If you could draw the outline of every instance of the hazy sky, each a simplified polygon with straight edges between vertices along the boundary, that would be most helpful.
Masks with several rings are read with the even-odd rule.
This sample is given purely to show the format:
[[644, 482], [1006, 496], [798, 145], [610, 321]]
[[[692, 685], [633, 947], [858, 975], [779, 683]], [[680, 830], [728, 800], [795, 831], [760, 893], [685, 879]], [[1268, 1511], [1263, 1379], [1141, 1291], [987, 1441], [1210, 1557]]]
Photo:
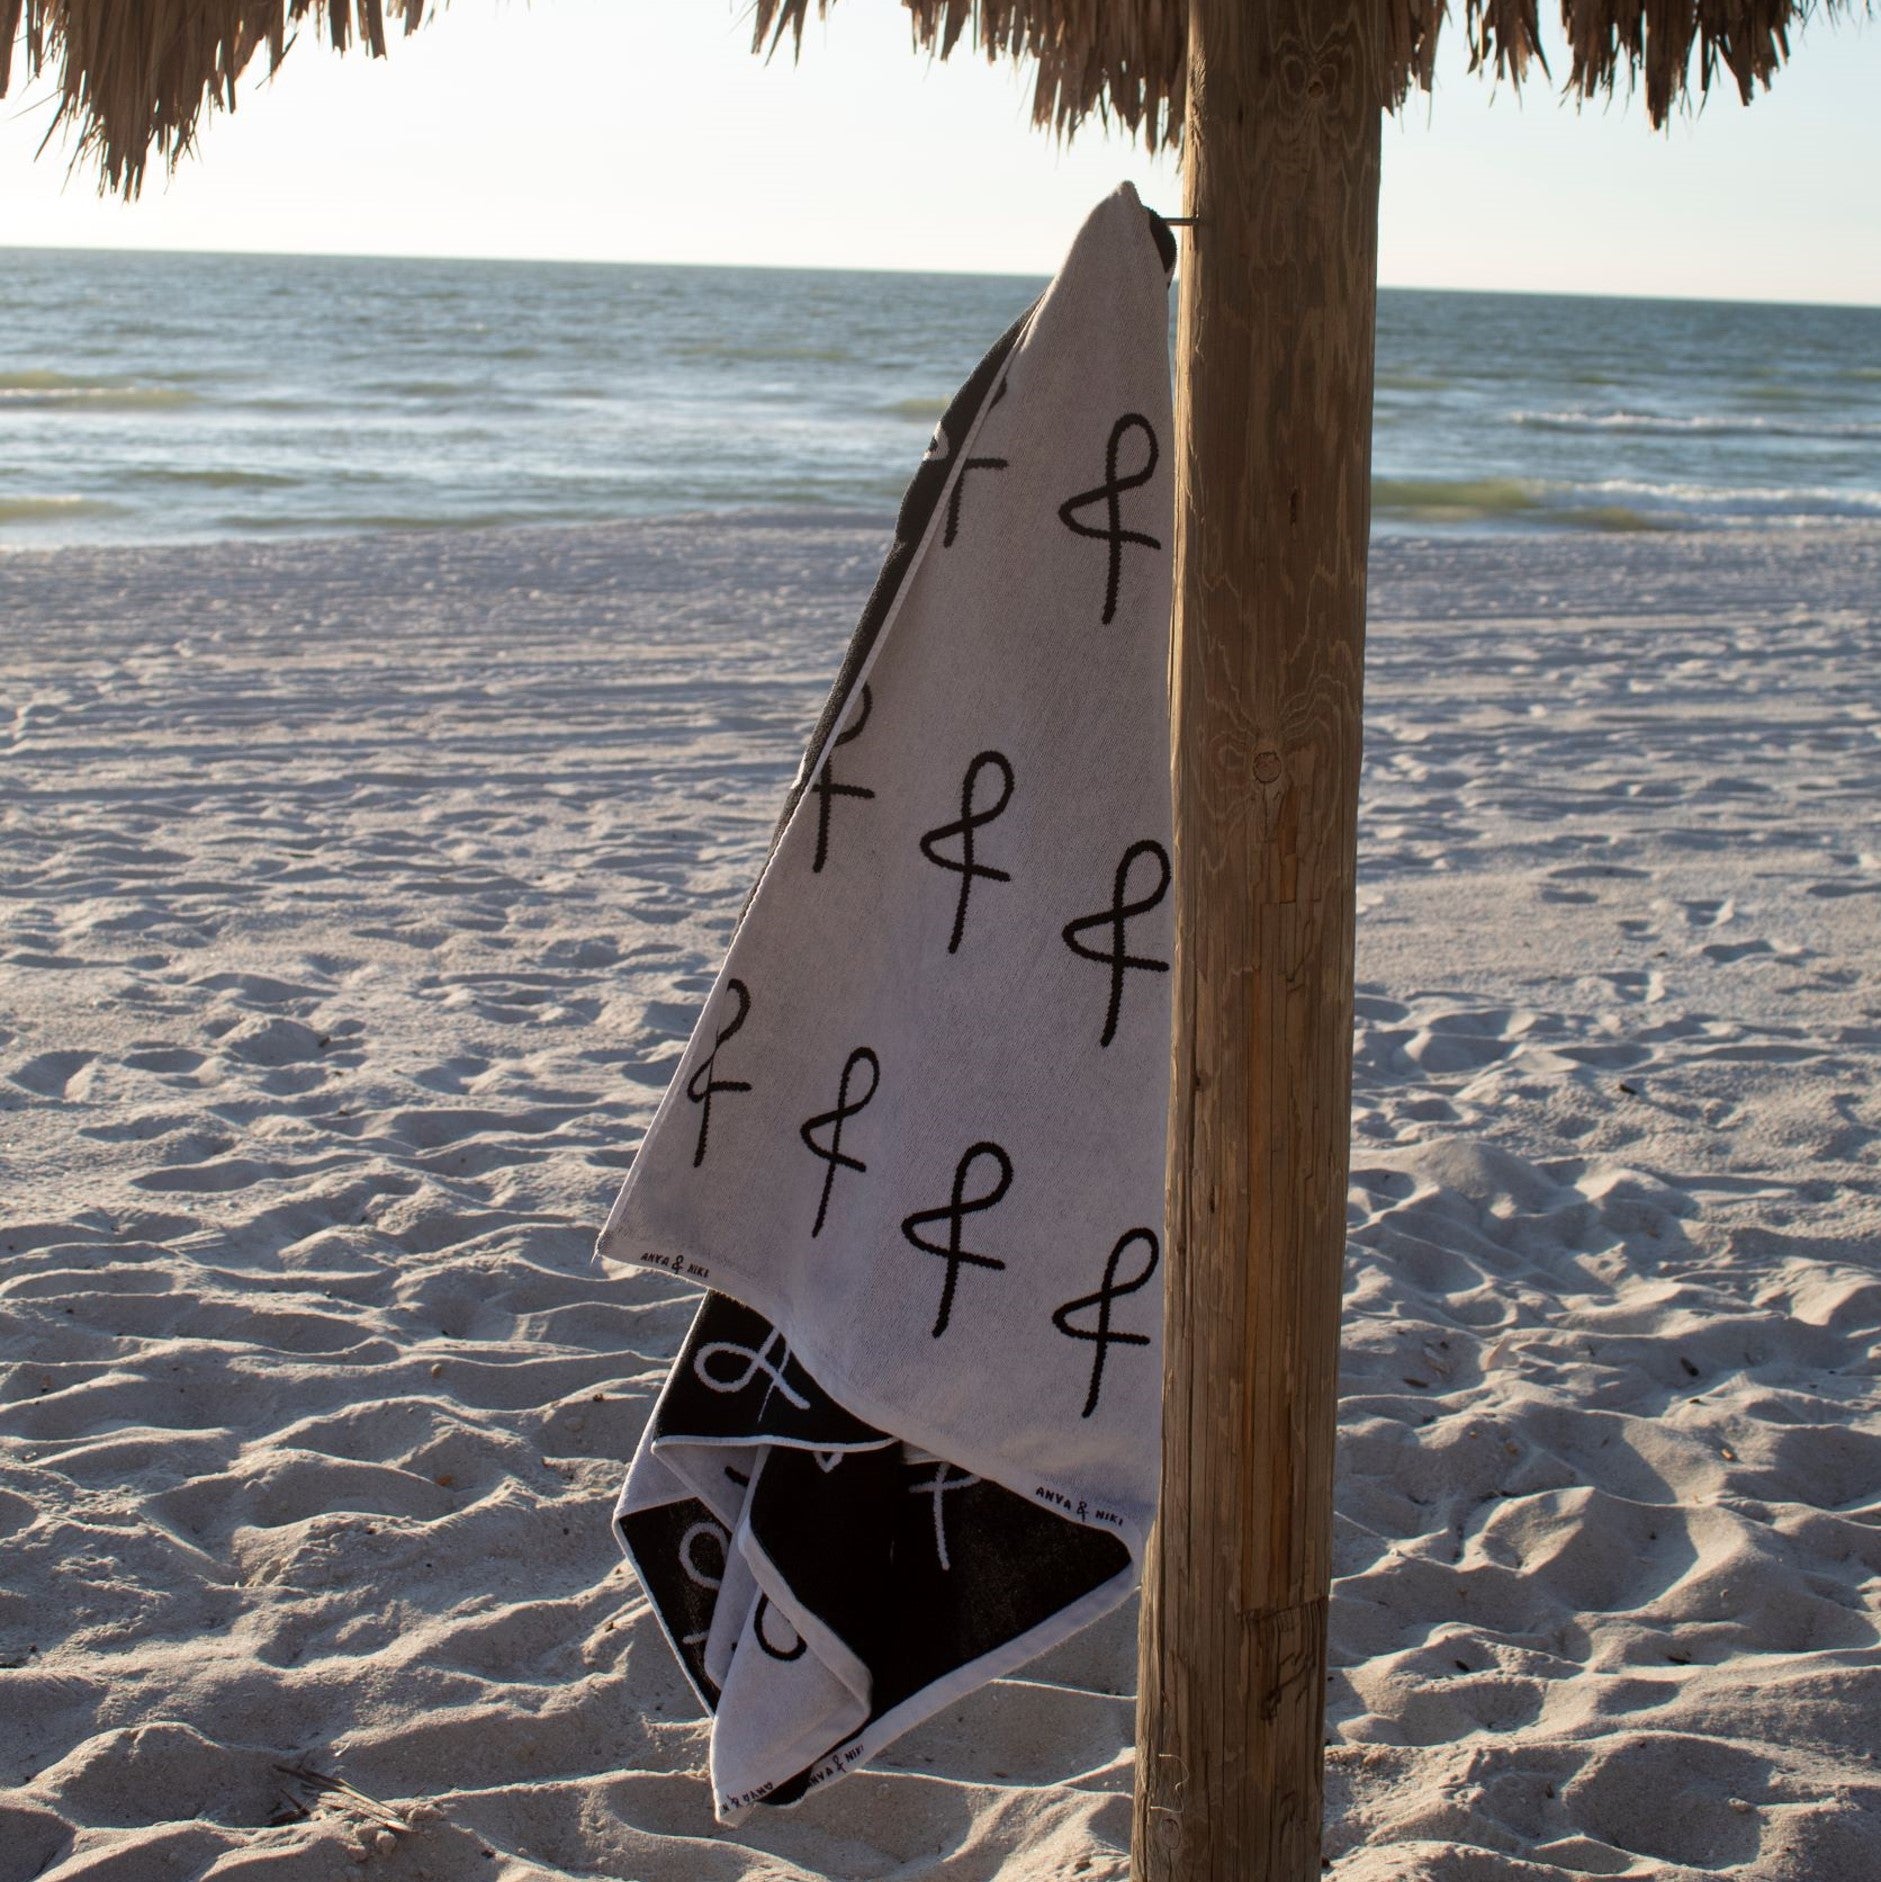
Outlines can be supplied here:
[[[132, 205], [101, 201], [58, 146], [34, 160], [48, 117], [43, 81], [0, 104], [0, 243], [507, 256], [1050, 272], [1088, 205], [1124, 175], [1171, 214], [1181, 197], [1174, 166], [1092, 126], [1066, 150], [1028, 126], [1026, 79], [969, 55], [939, 66], [911, 52], [905, 17], [893, 0], [843, 0], [806, 38], [801, 66], [752, 58], [742, 6], [719, 0], [459, 0], [385, 61], [333, 57], [309, 33], [272, 86], [250, 86], [238, 113], [212, 121], [198, 155]], [[1518, 96], [1465, 73], [1453, 32], [1436, 90], [1386, 126], [1380, 276], [1388, 284], [1881, 303], [1881, 25], [1815, 23], [1772, 90], [1746, 111], [1731, 93], [1654, 136], [1637, 102], [1574, 108], [1543, 79]]]

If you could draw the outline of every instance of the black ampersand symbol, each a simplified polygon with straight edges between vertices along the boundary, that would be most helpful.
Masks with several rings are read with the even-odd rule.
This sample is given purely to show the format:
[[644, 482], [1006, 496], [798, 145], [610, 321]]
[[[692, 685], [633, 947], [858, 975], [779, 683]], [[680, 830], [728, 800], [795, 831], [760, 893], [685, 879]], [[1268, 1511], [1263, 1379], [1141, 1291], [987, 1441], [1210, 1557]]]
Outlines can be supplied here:
[[706, 1155], [712, 1096], [721, 1091], [744, 1092], [752, 1088], [747, 1081], [717, 1079], [714, 1075], [717, 1053], [743, 1026], [750, 1010], [749, 991], [741, 980], [730, 978], [725, 987], [737, 1004], [737, 1010], [730, 1023], [717, 1031], [711, 1052], [694, 1072], [686, 1088], [688, 1098], [701, 1106], [700, 1127], [693, 1163], [695, 1169], [701, 1165]]
[[[972, 884], [976, 877], [1005, 882], [1011, 880], [1009, 872], [975, 861], [974, 831], [999, 817], [1010, 802], [1015, 787], [1012, 766], [1002, 754], [988, 750], [973, 757], [963, 777], [960, 820], [930, 830], [920, 838], [921, 853], [937, 865], [962, 877], [948, 953], [957, 953], [961, 943]], [[1001, 776], [1001, 793], [997, 801], [982, 811], [974, 807], [978, 776], [989, 767], [996, 769]], [[936, 846], [941, 840], [958, 835], [962, 851], [958, 860], [940, 853]]]
[[[951, 1200], [946, 1207], [913, 1213], [902, 1222], [903, 1234], [915, 1248], [947, 1260], [947, 1275], [931, 1337], [940, 1338], [947, 1330], [961, 1266], [969, 1264], [998, 1272], [1008, 1265], [1002, 1260], [963, 1249], [960, 1242], [965, 1217], [994, 1208], [1003, 1198], [1011, 1185], [1013, 1172], [1010, 1158], [996, 1143], [982, 1142], [972, 1145], [960, 1159], [954, 1175]], [[992, 1158], [997, 1172], [994, 1186], [982, 1195], [968, 1198], [965, 1192], [971, 1166], [982, 1157]], [[944, 1244], [929, 1240], [917, 1231], [927, 1223], [946, 1222], [949, 1236]]]
[[[1068, 1302], [1053, 1311], [1052, 1320], [1060, 1332], [1071, 1338], [1095, 1344], [1089, 1389], [1081, 1417], [1090, 1418], [1098, 1406], [1107, 1350], [1111, 1344], [1150, 1345], [1149, 1335], [1112, 1330], [1111, 1323], [1112, 1302], [1141, 1290], [1158, 1270], [1160, 1252], [1157, 1236], [1148, 1229], [1132, 1229], [1119, 1239], [1106, 1262], [1102, 1283], [1096, 1292]], [[1146, 1245], [1149, 1254], [1140, 1274], [1119, 1285], [1116, 1272], [1125, 1250], [1137, 1241]], [[1094, 1330], [1072, 1325], [1069, 1316], [1095, 1306], [1098, 1314]]]
[[[1083, 536], [1108, 542], [1109, 548], [1108, 580], [1102, 622], [1107, 625], [1114, 619], [1119, 589], [1122, 547], [1127, 542], [1159, 550], [1162, 543], [1146, 533], [1129, 529], [1122, 524], [1120, 499], [1123, 492], [1147, 483], [1155, 471], [1160, 453], [1152, 424], [1140, 414], [1128, 413], [1118, 419], [1112, 429], [1107, 446], [1106, 483], [1071, 498], [1060, 506], [1059, 516], [1068, 528]], [[1139, 429], [1147, 441], [1147, 458], [1140, 469], [1121, 477], [1118, 473], [1119, 446], [1125, 434]], [[1107, 503], [1107, 527], [1093, 527], [1077, 520], [1074, 513], [1101, 501]]]
[[961, 500], [968, 473], [977, 469], [1004, 469], [1009, 467], [1009, 461], [1003, 457], [985, 456], [977, 457], [969, 456], [962, 463], [949, 495], [942, 544], [943, 548], [952, 547], [958, 535]]
[[[826, 756], [812, 789], [818, 800], [818, 823], [812, 873], [821, 873], [827, 860], [832, 800], [838, 796], [859, 799], [873, 799], [876, 794], [872, 789], [838, 782], [832, 772], [832, 756]], [[849, 726], [833, 739], [830, 752], [855, 740], [866, 728], [872, 709], [872, 691], [866, 683], [861, 688], [859, 711]]]
[[[842, 1071], [836, 1109], [812, 1117], [800, 1126], [800, 1135], [809, 1150], [828, 1164], [811, 1237], [818, 1236], [824, 1223], [835, 1174], [838, 1166], [863, 1173], [867, 1166], [863, 1160], [840, 1150], [843, 1121], [865, 1109], [879, 1087], [880, 1063], [873, 1050], [860, 1046], [849, 1054]], [[852, 1102], [850, 1095], [851, 1078], [859, 1065], [869, 1068], [869, 1088]], [[830, 1131], [827, 1147], [817, 1141], [814, 1133], [827, 1125]]]
[[[1062, 932], [1065, 943], [1080, 957], [1111, 966], [1109, 1005], [1099, 1045], [1106, 1048], [1115, 1036], [1120, 1013], [1124, 974], [1129, 969], [1167, 973], [1170, 963], [1152, 957], [1133, 955], [1127, 951], [1125, 925], [1131, 917], [1151, 911], [1161, 903], [1171, 883], [1170, 859], [1160, 844], [1146, 839], [1128, 846], [1115, 874], [1111, 907], [1067, 924]], [[1159, 873], [1153, 890], [1135, 900], [1126, 900], [1131, 869], [1139, 857], [1151, 857]], [[1106, 927], [1111, 930], [1109, 948], [1087, 946], [1077, 938], [1082, 932]]]

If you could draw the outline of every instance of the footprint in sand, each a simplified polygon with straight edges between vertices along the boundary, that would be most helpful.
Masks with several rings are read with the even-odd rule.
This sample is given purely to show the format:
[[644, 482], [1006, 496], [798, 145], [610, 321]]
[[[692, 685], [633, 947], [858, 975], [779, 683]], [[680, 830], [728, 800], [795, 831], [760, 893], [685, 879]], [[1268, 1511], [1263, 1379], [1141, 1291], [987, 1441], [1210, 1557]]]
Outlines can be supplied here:
[[72, 1095], [70, 1089], [84, 1068], [94, 1062], [96, 1055], [87, 1051], [53, 1051], [40, 1054], [27, 1061], [8, 1075], [10, 1082], [37, 1095], [59, 1099]]

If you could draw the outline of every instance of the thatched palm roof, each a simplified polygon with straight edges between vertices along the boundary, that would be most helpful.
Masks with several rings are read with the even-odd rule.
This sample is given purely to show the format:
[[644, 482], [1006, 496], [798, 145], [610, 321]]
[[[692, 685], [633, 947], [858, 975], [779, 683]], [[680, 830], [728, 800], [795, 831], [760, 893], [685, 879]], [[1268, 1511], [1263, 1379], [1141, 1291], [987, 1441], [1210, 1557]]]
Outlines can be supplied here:
[[[27, 73], [52, 72], [59, 89], [61, 121], [76, 126], [107, 187], [135, 194], [152, 153], [169, 164], [188, 149], [207, 110], [234, 105], [236, 81], [263, 47], [277, 67], [300, 26], [312, 26], [341, 51], [357, 40], [379, 57], [386, 53], [388, 25], [413, 31], [427, 11], [427, 0], [0, 0], [0, 95], [5, 95], [22, 24]], [[1034, 120], [1067, 134], [1092, 114], [1116, 117], [1154, 148], [1180, 141], [1185, 88], [1186, 0], [906, 0], [917, 45], [945, 57], [963, 42], [988, 54], [1037, 61]], [[1567, 89], [1585, 97], [1643, 78], [1648, 116], [1659, 125], [1678, 104], [1728, 73], [1746, 101], [1788, 55], [1790, 34], [1813, 0], [1560, 0], [1572, 62]], [[1489, 68], [1517, 83], [1541, 56], [1537, 0], [1460, 0], [1473, 68]], [[1428, 86], [1448, 0], [1377, 0], [1386, 51], [1387, 105], [1401, 103], [1414, 85]], [[826, 13], [832, 0], [755, 0], [755, 45], [768, 52], [788, 37], [799, 44], [808, 12]], [[1820, 0], [1826, 12], [1843, 11], [1853, 0]]]
[[424, 16], [426, 0], [0, 0], [0, 97], [6, 94], [23, 23], [26, 71], [54, 70], [60, 91], [59, 122], [78, 127], [83, 151], [97, 159], [105, 186], [135, 195], [152, 151], [171, 164], [191, 146], [200, 121], [212, 106], [234, 107], [236, 82], [264, 46], [272, 68], [278, 67], [297, 28], [311, 18], [339, 51], [360, 38], [377, 57], [387, 52], [387, 17], [413, 31]]

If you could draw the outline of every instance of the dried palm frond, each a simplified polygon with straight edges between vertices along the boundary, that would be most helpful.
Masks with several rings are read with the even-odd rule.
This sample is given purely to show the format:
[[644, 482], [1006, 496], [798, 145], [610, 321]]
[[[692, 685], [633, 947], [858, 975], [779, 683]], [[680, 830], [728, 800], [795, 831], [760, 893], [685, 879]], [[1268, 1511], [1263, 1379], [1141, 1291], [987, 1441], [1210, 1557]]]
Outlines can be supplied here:
[[427, 0], [0, 0], [0, 96], [7, 92], [12, 54], [22, 35], [27, 73], [55, 70], [60, 95], [52, 130], [75, 124], [82, 155], [97, 161], [102, 187], [136, 195], [152, 152], [171, 167], [191, 147], [203, 115], [212, 107], [234, 108], [237, 81], [265, 45], [271, 70], [280, 66], [295, 28], [310, 17], [323, 26], [333, 49], [343, 51], [357, 38], [377, 57], [387, 52], [387, 18], [412, 32], [423, 18]]
[[[207, 110], [233, 107], [239, 78], [264, 45], [275, 68], [302, 20], [321, 25], [336, 50], [357, 41], [383, 57], [389, 20], [411, 32], [426, 14], [428, 0], [0, 0], [0, 96], [7, 91], [11, 53], [22, 32], [27, 70], [56, 72], [59, 100], [55, 123], [77, 126], [82, 155], [96, 160], [104, 187], [135, 195], [152, 154], [171, 166], [191, 146]], [[1033, 120], [1065, 137], [1090, 118], [1119, 121], [1152, 150], [1181, 143], [1186, 91], [1187, 0], [906, 0], [916, 46], [944, 59], [964, 42], [991, 58], [1036, 62]], [[1643, 78], [1647, 113], [1655, 125], [1728, 72], [1746, 102], [1788, 56], [1791, 33], [1817, 0], [1560, 0], [1571, 63], [1566, 89], [1585, 98]], [[1399, 106], [1413, 87], [1429, 87], [1448, 0], [1376, 0], [1384, 106]], [[1460, 0], [1471, 65], [1519, 84], [1542, 55], [1537, 0]], [[754, 46], [768, 55], [788, 38], [799, 53], [807, 17], [826, 15], [833, 0], [753, 0]], [[1826, 14], [1853, 10], [1855, 0], [1818, 0]]]
[[[1115, 116], [1154, 149], [1180, 143], [1186, 86], [1187, 0], [906, 0], [918, 46], [945, 58], [964, 37], [988, 55], [1037, 61], [1033, 121], [1067, 137], [1086, 118]], [[1659, 127], [1679, 104], [1706, 95], [1722, 70], [1729, 72], [1746, 102], [1788, 56], [1790, 31], [1811, 11], [1815, 0], [1561, 0], [1563, 26], [1573, 60], [1566, 88], [1581, 97], [1610, 93], [1619, 81], [1644, 76], [1648, 116]], [[1519, 86], [1533, 64], [1545, 71], [1537, 0], [1461, 0], [1472, 71], [1488, 68]], [[1448, 0], [1378, 0], [1386, 107], [1400, 106], [1414, 87], [1429, 89]], [[834, 0], [754, 0], [754, 47], [768, 55], [789, 36], [798, 50], [811, 8], [823, 17]], [[1853, 10], [1853, 0], [1820, 0], [1829, 15]]]

